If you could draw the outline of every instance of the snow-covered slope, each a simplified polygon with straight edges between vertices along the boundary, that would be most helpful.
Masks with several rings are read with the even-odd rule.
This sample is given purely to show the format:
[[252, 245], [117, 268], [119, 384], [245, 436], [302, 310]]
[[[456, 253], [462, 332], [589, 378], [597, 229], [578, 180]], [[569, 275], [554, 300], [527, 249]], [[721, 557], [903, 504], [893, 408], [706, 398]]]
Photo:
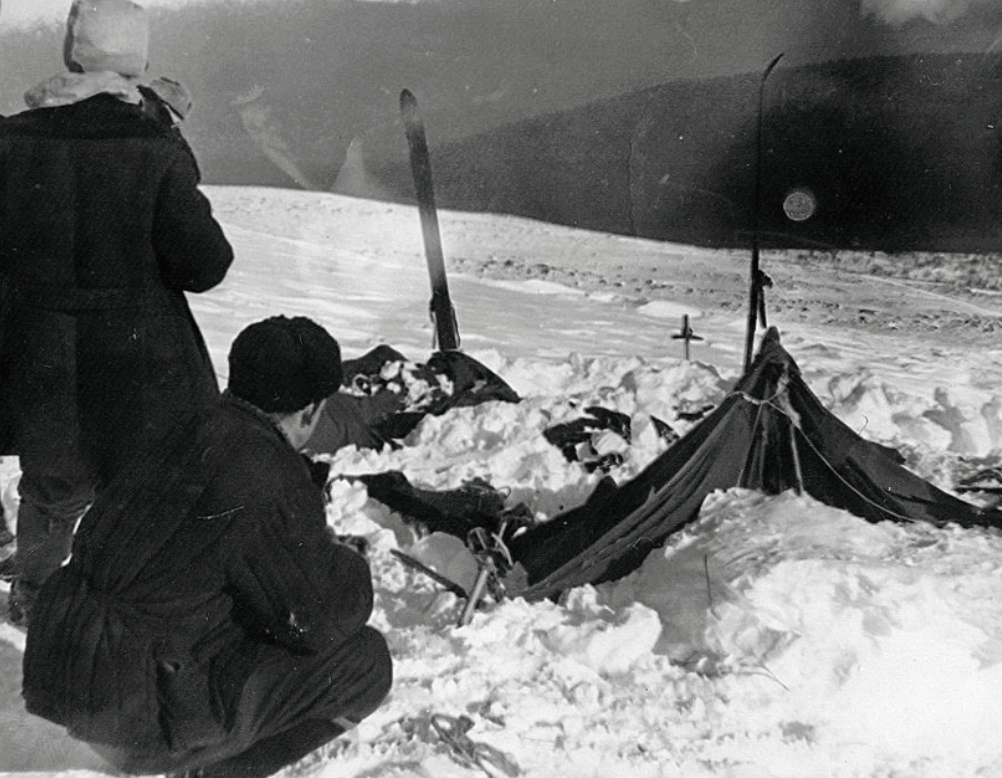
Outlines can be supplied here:
[[[393, 695], [355, 734], [320, 751], [290, 770], [293, 774], [356, 777], [496, 775], [551, 776], [797, 776], [988, 776], [1002, 774], [1002, 614], [1002, 537], [989, 531], [872, 525], [794, 494], [770, 498], [738, 491], [711, 496], [699, 521], [633, 575], [615, 584], [577, 590], [561, 604], [493, 603], [459, 629], [461, 601], [399, 563], [389, 551], [412, 547], [417, 537], [399, 518], [340, 475], [398, 469], [423, 488], [445, 489], [480, 476], [543, 519], [584, 500], [598, 479], [544, 441], [541, 430], [596, 403], [631, 415], [636, 435], [614, 477], [627, 480], [665, 448], [649, 421], [654, 414], [683, 433], [691, 426], [678, 412], [718, 402], [741, 370], [744, 320], [740, 306], [708, 306], [707, 287], [741, 300], [745, 283], [743, 258], [565, 229], [516, 219], [445, 213], [441, 220], [447, 263], [464, 271], [449, 278], [465, 350], [498, 372], [524, 397], [523, 402], [461, 409], [425, 421], [398, 452], [336, 452], [329, 520], [342, 532], [368, 535], [377, 596], [374, 624], [387, 632], [397, 665]], [[332, 196], [261, 189], [208, 189], [238, 259], [223, 285], [191, 300], [223, 382], [228, 344], [245, 324], [276, 313], [309, 315], [327, 325], [350, 357], [384, 341], [420, 362], [433, 350], [419, 224], [414, 209]], [[818, 269], [809, 279], [777, 263], [771, 294], [781, 312], [804, 309], [790, 325], [774, 320], [814, 389], [834, 412], [868, 437], [904, 447], [913, 468], [947, 489], [965, 468], [998, 462], [1002, 358], [959, 330], [949, 336], [832, 325], [818, 300], [851, 305], [889, 286]], [[4, 626], [0, 633], [0, 770], [92, 774], [97, 760], [44, 722], [24, 715], [17, 693], [22, 634]], [[465, 715], [472, 725], [466, 736], [507, 756], [478, 767], [462, 766], [436, 726]], [[970, 302], [938, 299], [904, 286], [887, 308], [929, 312], [961, 309]], [[675, 334], [685, 313], [704, 340], [693, 344], [693, 362], [685, 362]], [[670, 280], [636, 295], [625, 278], [666, 278]], [[7, 461], [3, 479], [17, 474]], [[608, 267], [606, 284], [593, 282]]]

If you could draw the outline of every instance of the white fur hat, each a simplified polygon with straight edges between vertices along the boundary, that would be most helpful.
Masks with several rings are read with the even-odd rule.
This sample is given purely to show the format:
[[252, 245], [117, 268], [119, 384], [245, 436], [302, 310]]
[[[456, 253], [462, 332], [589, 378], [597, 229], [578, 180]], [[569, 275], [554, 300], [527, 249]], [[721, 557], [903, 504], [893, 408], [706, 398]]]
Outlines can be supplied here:
[[145, 9], [129, 0], [74, 0], [69, 14], [64, 49], [64, 61], [70, 70], [87, 72], [110, 71], [129, 77], [139, 77], [146, 71], [149, 33]]

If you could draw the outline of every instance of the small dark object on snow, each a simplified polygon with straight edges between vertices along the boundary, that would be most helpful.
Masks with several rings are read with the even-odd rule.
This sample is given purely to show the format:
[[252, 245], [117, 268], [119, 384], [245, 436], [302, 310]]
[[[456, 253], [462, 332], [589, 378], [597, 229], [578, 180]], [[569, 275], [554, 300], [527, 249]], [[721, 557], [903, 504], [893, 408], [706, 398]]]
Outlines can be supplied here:
[[711, 404], [708, 404], [694, 410], [679, 410], [676, 414], [676, 419], [684, 421], [698, 421], [706, 416], [707, 413], [713, 410], [715, 406]]
[[474, 726], [473, 720], [465, 715], [454, 717], [441, 714], [432, 714], [430, 722], [439, 737], [449, 748], [449, 756], [460, 765], [467, 767], [478, 767], [490, 777], [497, 774], [486, 765], [499, 770], [512, 778], [520, 774], [520, 768], [511, 757], [500, 750], [486, 744], [473, 741], [467, 734]]
[[665, 422], [657, 417], [651, 416], [651, 421], [659, 437], [664, 441], [670, 445], [677, 441], [680, 436]]
[[609, 431], [620, 436], [626, 443], [630, 443], [632, 434], [630, 417], [622, 413], [597, 406], [591, 406], [584, 409], [587, 416], [568, 422], [558, 424], [544, 430], [543, 435], [548, 442], [560, 449], [565, 458], [570, 462], [580, 461], [591, 471], [601, 469], [605, 472], [623, 461], [621, 455], [605, 456], [600, 455], [581, 457], [578, 447], [585, 443], [591, 444], [594, 434]]
[[961, 493], [968, 492], [1002, 493], [1002, 468], [996, 467], [983, 469], [961, 479], [956, 486], [956, 491]]
[[[548, 442], [559, 448], [568, 462], [580, 462], [588, 472], [600, 471], [606, 474], [613, 468], [622, 464], [624, 460], [622, 453], [616, 451], [603, 453], [595, 450], [592, 446], [596, 436], [604, 432], [611, 432], [619, 436], [628, 444], [632, 442], [632, 427], [630, 417], [625, 414], [598, 406], [590, 406], [584, 409], [587, 416], [568, 422], [557, 424], [544, 430], [543, 435]], [[650, 416], [651, 420], [659, 437], [670, 444], [679, 438], [676, 432], [663, 420]]]

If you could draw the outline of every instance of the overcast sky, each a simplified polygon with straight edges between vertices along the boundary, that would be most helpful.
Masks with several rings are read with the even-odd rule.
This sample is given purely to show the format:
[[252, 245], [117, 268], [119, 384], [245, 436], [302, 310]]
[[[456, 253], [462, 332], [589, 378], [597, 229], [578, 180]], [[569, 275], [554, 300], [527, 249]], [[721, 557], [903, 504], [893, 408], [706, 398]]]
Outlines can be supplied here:
[[[847, 0], [860, 8], [861, 15], [874, 17], [892, 26], [897, 26], [920, 20], [937, 24], [952, 23], [976, 9], [990, 7], [999, 0]], [[0, 25], [26, 25], [37, 21], [64, 20], [72, 0], [0, 0]], [[222, 0], [139, 0], [140, 4], [149, 7], [175, 7], [198, 2], [212, 3]], [[668, 4], [676, 2], [697, 3], [703, 0], [654, 0]], [[805, 2], [828, 3], [833, 0], [804, 0]]]
[[[66, 18], [72, 0], [0, 0], [0, 25], [19, 25], [30, 24], [37, 21], [62, 20]], [[170, 6], [178, 6], [194, 2], [210, 2], [214, 0], [142, 0], [138, 3], [148, 8]]]

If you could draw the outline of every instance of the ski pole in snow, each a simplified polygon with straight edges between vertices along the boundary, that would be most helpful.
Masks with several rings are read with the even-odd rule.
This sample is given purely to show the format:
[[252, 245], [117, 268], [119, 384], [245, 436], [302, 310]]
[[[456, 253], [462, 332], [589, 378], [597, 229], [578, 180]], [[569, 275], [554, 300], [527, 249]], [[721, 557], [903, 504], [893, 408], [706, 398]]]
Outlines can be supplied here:
[[418, 109], [417, 99], [410, 90], [404, 89], [400, 96], [400, 108], [406, 132], [428, 267], [432, 291], [430, 311], [435, 330], [435, 337], [438, 349], [444, 351], [459, 349], [458, 325], [449, 293], [436, 208], [430, 159], [423, 122]]
[[672, 336], [673, 339], [680, 339], [684, 341], [684, 356], [686, 361], [690, 361], [690, 345], [691, 341], [700, 341], [704, 339], [701, 336], [695, 335], [691, 327], [688, 314], [683, 314], [681, 328], [680, 332]]
[[766, 81], [778, 62], [784, 56], [782, 52], [774, 58], [765, 69], [761, 78], [758, 99], [756, 133], [755, 183], [754, 192], [752, 249], [749, 292], [749, 301], [744, 368], [746, 373], [750, 368], [753, 354], [756, 322], [760, 317], [764, 328], [766, 325], [763, 287], [771, 283], [759, 268], [759, 213], [762, 183], [762, 141], [763, 107]]

